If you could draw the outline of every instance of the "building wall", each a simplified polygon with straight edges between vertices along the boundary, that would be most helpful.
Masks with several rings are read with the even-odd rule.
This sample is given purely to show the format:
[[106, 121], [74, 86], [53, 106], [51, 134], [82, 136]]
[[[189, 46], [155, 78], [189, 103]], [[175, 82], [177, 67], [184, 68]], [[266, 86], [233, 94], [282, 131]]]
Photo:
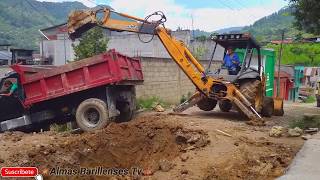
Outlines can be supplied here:
[[63, 34], [59, 35], [58, 34], [58, 39], [54, 40], [42, 40], [40, 43], [40, 51], [41, 55], [43, 58], [47, 58], [52, 57], [53, 59], [52, 65], [59, 66], [57, 65], [62, 65], [66, 64], [67, 61], [71, 61], [74, 60], [75, 57], [72, 45], [72, 41], [68, 39], [67, 40], [67, 36]]
[[[195, 87], [183, 72], [174, 61], [168, 58], [141, 58], [142, 62], [142, 67], [144, 75], [144, 84], [136, 87], [137, 93], [137, 98], [146, 98], [154, 96], [158, 97], [167, 102], [172, 103], [178, 103], [182, 95], [186, 95], [189, 93], [195, 93]], [[221, 61], [214, 61], [211, 69], [217, 69], [221, 66]], [[209, 61], [199, 61], [203, 66], [207, 67]]]

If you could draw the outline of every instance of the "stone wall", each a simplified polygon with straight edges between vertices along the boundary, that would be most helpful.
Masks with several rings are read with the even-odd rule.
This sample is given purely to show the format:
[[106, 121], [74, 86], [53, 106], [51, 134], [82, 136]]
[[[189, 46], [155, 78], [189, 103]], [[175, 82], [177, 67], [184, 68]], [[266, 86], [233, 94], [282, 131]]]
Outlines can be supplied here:
[[[165, 58], [141, 58], [143, 71], [144, 75], [144, 84], [137, 86], [137, 98], [145, 98], [154, 96], [158, 97], [167, 102], [172, 103], [178, 103], [182, 95], [186, 95], [190, 92], [191, 93], [195, 93], [195, 87], [187, 77], [184, 73], [173, 60]], [[211, 70], [218, 69], [216, 68], [220, 67], [221, 61], [214, 61]], [[206, 67], [209, 61], [199, 61]]]

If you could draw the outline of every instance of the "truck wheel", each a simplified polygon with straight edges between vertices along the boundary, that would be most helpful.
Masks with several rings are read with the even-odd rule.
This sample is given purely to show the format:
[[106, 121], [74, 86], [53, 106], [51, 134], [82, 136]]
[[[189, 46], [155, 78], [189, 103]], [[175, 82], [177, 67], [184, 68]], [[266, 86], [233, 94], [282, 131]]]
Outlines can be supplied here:
[[217, 103], [217, 101], [213, 99], [205, 98], [201, 99], [197, 104], [197, 105], [199, 108], [200, 109], [204, 111], [210, 111], [214, 109]]
[[109, 119], [107, 105], [105, 102], [99, 99], [94, 98], [90, 98], [82, 102], [78, 107], [76, 113], [76, 121], [78, 126], [84, 131], [92, 131], [104, 128], [104, 127], [110, 123]]
[[274, 102], [272, 97], [264, 97], [263, 104], [261, 112], [261, 115], [265, 117], [271, 117], [273, 115], [274, 109]]
[[231, 102], [227, 100], [222, 100], [224, 101], [219, 101], [219, 104], [218, 104], [221, 111], [224, 112], [229, 112], [231, 110], [232, 106]]

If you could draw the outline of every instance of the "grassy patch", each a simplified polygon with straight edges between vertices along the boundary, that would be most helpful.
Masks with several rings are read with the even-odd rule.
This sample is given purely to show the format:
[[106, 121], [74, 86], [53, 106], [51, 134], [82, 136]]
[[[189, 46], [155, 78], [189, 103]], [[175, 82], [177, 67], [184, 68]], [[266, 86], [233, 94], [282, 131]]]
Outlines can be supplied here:
[[159, 104], [163, 107], [167, 107], [168, 105], [169, 104], [165, 102], [158, 97], [154, 96], [153, 97], [143, 98], [141, 98], [137, 99], [138, 110], [139, 109], [151, 109], [155, 107], [155, 106]]
[[58, 132], [62, 132], [71, 131], [70, 125], [69, 127], [67, 123], [64, 124], [53, 124], [50, 126], [50, 130], [53, 131]]
[[318, 116], [305, 116], [301, 119], [298, 119], [294, 121], [289, 124], [290, 128], [298, 127], [302, 129], [315, 128], [320, 128], [320, 117]]
[[305, 99], [305, 103], [312, 103], [316, 102], [316, 97], [314, 96], [308, 96], [306, 100]]
[[192, 93], [190, 92], [188, 92], [187, 95], [182, 95], [182, 97], [180, 99], [180, 104], [184, 102], [189, 99], [192, 95]]

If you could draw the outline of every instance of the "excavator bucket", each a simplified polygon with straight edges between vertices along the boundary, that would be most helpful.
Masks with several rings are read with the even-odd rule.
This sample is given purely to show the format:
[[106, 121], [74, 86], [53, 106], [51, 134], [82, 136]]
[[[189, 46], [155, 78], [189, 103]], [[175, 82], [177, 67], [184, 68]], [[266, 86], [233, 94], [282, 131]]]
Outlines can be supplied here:
[[277, 97], [276, 97], [272, 100], [274, 100], [274, 112], [273, 114], [277, 116], [282, 116], [284, 115], [283, 102], [283, 98]]
[[92, 22], [96, 22], [95, 15], [91, 14], [90, 12], [84, 11], [74, 11], [69, 15], [68, 30], [70, 38], [73, 40], [80, 37], [81, 36], [83, 32], [85, 32], [95, 26], [96, 25]]

